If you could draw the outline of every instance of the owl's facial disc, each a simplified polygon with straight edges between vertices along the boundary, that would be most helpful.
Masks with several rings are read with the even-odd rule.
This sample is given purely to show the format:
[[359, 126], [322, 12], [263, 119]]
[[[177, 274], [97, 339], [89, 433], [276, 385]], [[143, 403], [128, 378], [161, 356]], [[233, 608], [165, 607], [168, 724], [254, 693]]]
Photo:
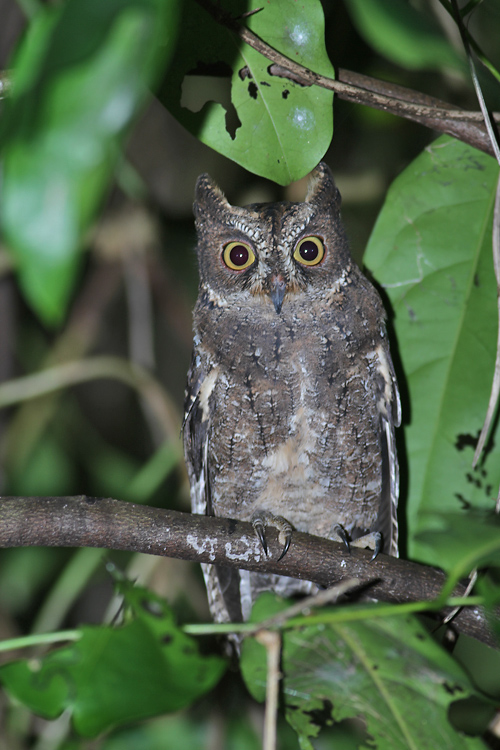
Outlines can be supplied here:
[[269, 290], [269, 294], [278, 315], [281, 311], [284, 298], [287, 288], [286, 282], [282, 274], [273, 274], [270, 281]]

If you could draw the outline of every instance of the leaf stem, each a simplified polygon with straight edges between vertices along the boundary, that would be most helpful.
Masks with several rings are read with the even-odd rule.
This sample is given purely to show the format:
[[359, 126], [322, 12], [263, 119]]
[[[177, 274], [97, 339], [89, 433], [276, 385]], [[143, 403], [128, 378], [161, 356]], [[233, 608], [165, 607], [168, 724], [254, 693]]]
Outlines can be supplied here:
[[42, 645], [67, 641], [78, 641], [82, 636], [81, 630], [68, 630], [39, 634], [34, 634], [8, 639], [0, 642], [0, 652], [4, 652]]

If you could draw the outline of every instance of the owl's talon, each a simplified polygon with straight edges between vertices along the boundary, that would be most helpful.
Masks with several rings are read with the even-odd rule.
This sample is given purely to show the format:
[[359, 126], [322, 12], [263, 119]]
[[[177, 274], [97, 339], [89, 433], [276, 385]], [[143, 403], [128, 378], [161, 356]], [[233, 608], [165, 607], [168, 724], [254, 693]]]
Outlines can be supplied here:
[[[283, 549], [278, 559], [278, 562], [285, 556], [289, 549], [291, 541], [292, 533], [292, 531], [291, 526], [290, 528], [285, 534], [284, 544]], [[281, 533], [279, 536], [279, 541], [281, 542], [282, 541], [281, 537]]]
[[275, 515], [268, 511], [256, 511], [252, 516], [251, 521], [254, 529], [260, 541], [266, 556], [268, 556], [268, 549], [265, 531], [265, 526], [271, 526], [277, 529], [279, 533], [278, 538], [279, 543], [284, 547], [278, 559], [278, 561], [284, 557], [290, 546], [293, 528], [289, 522], [284, 517]]
[[349, 539], [345, 530], [340, 524], [335, 524], [332, 530], [332, 534], [336, 535], [344, 545], [349, 554], [351, 550], [350, 545]]
[[264, 526], [260, 519], [253, 519], [252, 524], [257, 535], [259, 539], [263, 549], [266, 556], [268, 556], [268, 550]]
[[373, 550], [373, 554], [370, 561], [373, 561], [377, 557], [383, 546], [383, 535], [379, 532], [372, 532], [362, 536], [351, 542], [352, 545], [361, 548], [368, 548]]

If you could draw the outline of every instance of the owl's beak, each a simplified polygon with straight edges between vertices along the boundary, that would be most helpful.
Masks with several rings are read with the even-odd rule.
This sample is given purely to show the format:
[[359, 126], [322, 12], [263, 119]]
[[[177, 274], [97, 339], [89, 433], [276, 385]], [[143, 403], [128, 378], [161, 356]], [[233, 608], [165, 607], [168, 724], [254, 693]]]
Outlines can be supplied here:
[[274, 305], [275, 309], [278, 314], [281, 312], [283, 301], [286, 291], [286, 282], [281, 274], [275, 274], [271, 277], [270, 284], [270, 292], [269, 290], [270, 297]]

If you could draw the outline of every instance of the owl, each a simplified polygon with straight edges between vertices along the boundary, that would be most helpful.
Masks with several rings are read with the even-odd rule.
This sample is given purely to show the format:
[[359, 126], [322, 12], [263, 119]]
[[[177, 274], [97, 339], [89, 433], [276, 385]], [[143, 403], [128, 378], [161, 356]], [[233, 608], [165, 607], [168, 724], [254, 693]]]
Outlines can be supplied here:
[[[400, 401], [386, 333], [384, 308], [377, 292], [351, 258], [340, 214], [341, 198], [328, 167], [322, 163], [313, 171], [305, 201], [232, 206], [207, 174], [198, 178], [194, 208], [198, 238], [199, 292], [194, 312], [194, 349], [187, 383], [184, 426], [184, 448], [190, 482], [193, 512], [251, 521], [266, 553], [268, 527], [277, 527], [283, 556], [293, 542], [293, 530], [339, 540], [397, 556], [398, 469], [394, 432], [400, 421]], [[216, 622], [247, 620], [256, 596], [265, 589], [286, 596], [312, 593], [314, 584], [282, 576], [204, 566], [210, 608]]]

